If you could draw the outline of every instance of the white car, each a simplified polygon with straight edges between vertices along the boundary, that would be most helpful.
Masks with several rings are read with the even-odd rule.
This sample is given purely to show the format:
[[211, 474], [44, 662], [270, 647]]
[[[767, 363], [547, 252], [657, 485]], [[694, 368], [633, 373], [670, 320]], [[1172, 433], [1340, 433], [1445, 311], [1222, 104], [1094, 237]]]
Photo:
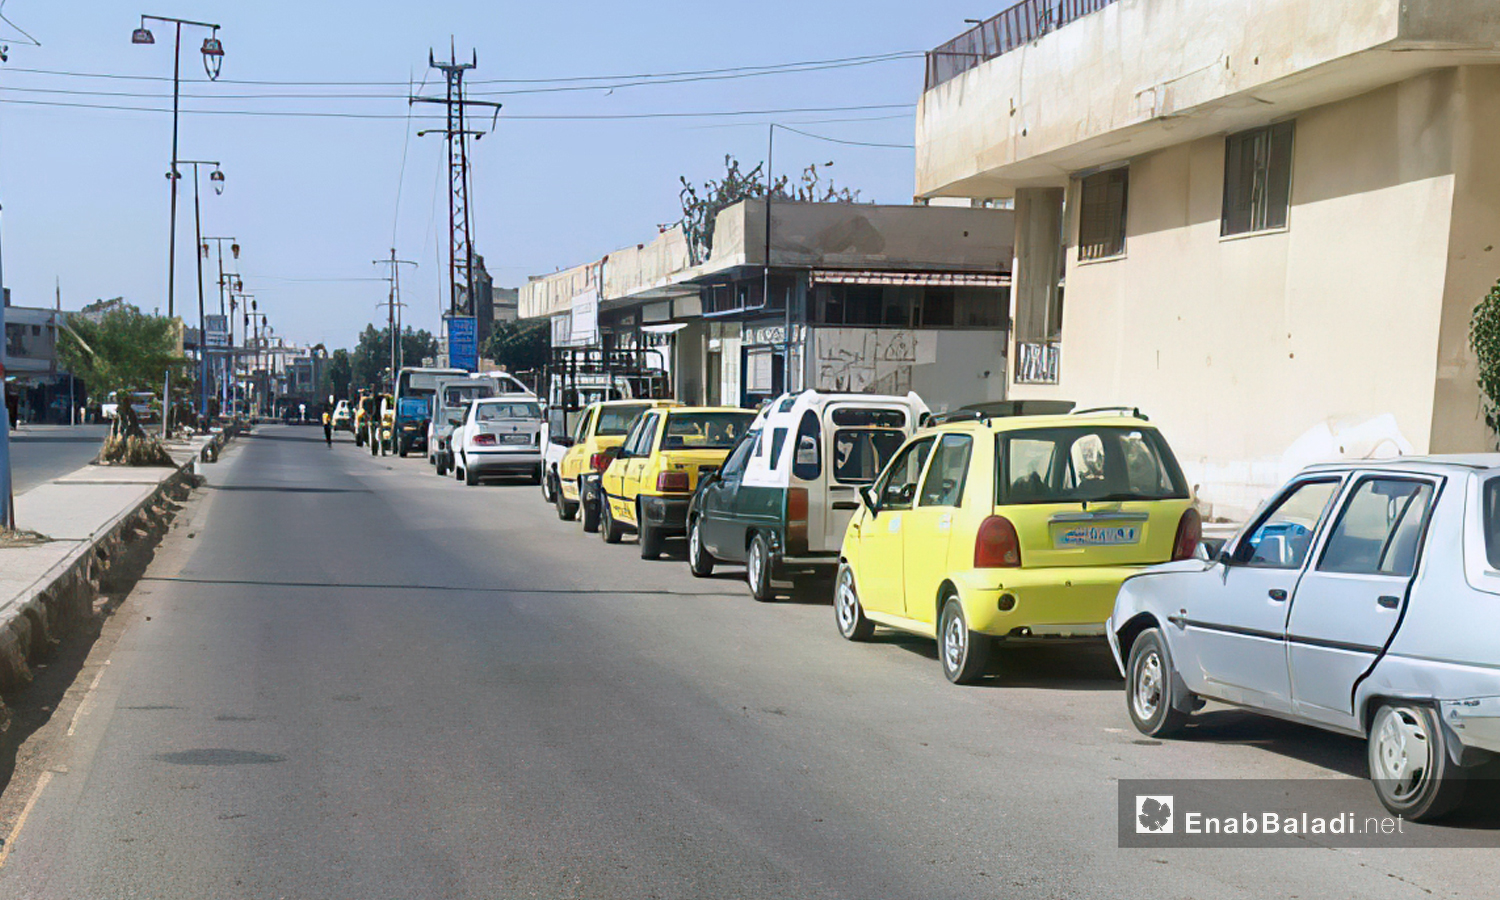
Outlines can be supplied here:
[[542, 476], [541, 437], [543, 418], [540, 400], [515, 396], [475, 399], [464, 411], [462, 423], [456, 427], [450, 439], [454, 455], [454, 476], [472, 487], [483, 478], [501, 475], [526, 475], [533, 484], [539, 484]]

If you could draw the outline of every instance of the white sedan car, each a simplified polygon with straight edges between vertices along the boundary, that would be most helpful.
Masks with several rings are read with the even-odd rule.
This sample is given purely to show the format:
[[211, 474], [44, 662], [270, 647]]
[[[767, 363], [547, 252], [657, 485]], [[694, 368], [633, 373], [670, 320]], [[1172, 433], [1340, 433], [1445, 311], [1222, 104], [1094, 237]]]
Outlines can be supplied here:
[[464, 411], [462, 422], [453, 432], [451, 442], [454, 452], [455, 477], [473, 487], [483, 478], [503, 475], [524, 475], [534, 484], [539, 484], [542, 476], [542, 455], [540, 443], [543, 419], [540, 402], [536, 399], [495, 397], [475, 400]]

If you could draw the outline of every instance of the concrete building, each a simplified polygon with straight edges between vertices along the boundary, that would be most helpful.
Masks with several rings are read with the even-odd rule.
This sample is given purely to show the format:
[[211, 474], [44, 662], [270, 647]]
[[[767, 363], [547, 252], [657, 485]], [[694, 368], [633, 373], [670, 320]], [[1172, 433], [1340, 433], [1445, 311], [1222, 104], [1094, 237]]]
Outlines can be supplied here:
[[83, 386], [57, 364], [57, 322], [64, 314], [52, 308], [10, 306], [10, 291], [5, 292], [5, 319], [4, 340], [0, 350], [6, 392], [15, 397], [22, 421], [66, 424], [84, 400]]
[[1016, 218], [1011, 396], [1138, 406], [1163, 426], [1203, 499], [1222, 515], [1242, 515], [1298, 465], [1322, 456], [1475, 450], [1494, 446], [1484, 424], [1466, 325], [1500, 271], [1500, 15], [1494, 0], [1067, 0], [1027, 0], [931, 52], [917, 120], [917, 190], [920, 197], [1013, 198]]
[[935, 409], [1004, 398], [1012, 216], [1008, 210], [772, 201], [769, 273], [767, 278], [766, 203], [751, 199], [725, 209], [716, 218], [713, 245], [703, 262], [694, 264], [681, 228], [666, 229], [652, 242], [618, 250], [596, 262], [532, 280], [520, 290], [520, 317], [550, 317], [554, 344], [656, 351], [671, 373], [674, 395], [685, 402], [752, 406], [789, 388], [903, 393], [916, 389]]

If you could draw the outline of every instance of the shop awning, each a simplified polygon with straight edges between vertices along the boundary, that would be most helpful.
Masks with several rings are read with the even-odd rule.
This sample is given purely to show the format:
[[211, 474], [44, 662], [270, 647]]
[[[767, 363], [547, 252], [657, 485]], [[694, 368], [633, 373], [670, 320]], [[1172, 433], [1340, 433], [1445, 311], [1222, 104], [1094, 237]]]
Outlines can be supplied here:
[[1011, 276], [1007, 273], [917, 272], [907, 271], [858, 270], [812, 270], [811, 279], [814, 284], [833, 284], [915, 286], [1000, 288], [1011, 286]]

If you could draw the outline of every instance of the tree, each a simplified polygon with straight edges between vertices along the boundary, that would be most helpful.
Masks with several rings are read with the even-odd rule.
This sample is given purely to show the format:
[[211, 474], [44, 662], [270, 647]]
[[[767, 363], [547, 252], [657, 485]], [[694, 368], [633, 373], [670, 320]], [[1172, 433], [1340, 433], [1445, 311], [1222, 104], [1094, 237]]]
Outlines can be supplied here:
[[[357, 345], [349, 356], [354, 388], [374, 387], [388, 382], [386, 373], [390, 366], [390, 327], [378, 329], [371, 323], [361, 332]], [[406, 366], [420, 366], [424, 358], [436, 357], [437, 352], [437, 339], [425, 330], [414, 330], [408, 327], [401, 333], [401, 348]]]
[[59, 336], [57, 351], [60, 365], [84, 383], [93, 397], [102, 400], [112, 391], [157, 390], [169, 368], [175, 384], [186, 385], [190, 373], [187, 359], [177, 353], [177, 333], [173, 321], [161, 316], [145, 315], [133, 306], [120, 306], [106, 312], [96, 319], [77, 315], [68, 315]]
[[[680, 175], [680, 198], [683, 215], [681, 224], [687, 239], [692, 263], [697, 264], [705, 260], [711, 251], [716, 218], [721, 211], [746, 199], [764, 197], [766, 193], [763, 162], [747, 173], [732, 155], [725, 154], [726, 173], [721, 180], [710, 179], [699, 188]], [[792, 184], [787, 176], [778, 176], [772, 185], [771, 192], [773, 198], [806, 202], [833, 202], [854, 203], [859, 201], [859, 191], [838, 187], [830, 181], [825, 187], [820, 182], [817, 164], [810, 164], [802, 170], [798, 183]]]
[[323, 382], [318, 390], [321, 396], [333, 395], [336, 401], [350, 399], [350, 386], [353, 379], [353, 371], [350, 352], [345, 349], [336, 349], [332, 353], [328, 362], [323, 371]]
[[1476, 356], [1478, 367], [1478, 386], [1484, 399], [1484, 413], [1486, 422], [1493, 435], [1500, 434], [1500, 282], [1496, 283], [1475, 308], [1471, 318], [1469, 338], [1470, 345]]
[[537, 371], [547, 364], [550, 356], [551, 342], [550, 320], [545, 319], [535, 319], [517, 322], [501, 322], [496, 324], [481, 353], [481, 357], [495, 361], [500, 366], [511, 372]]

